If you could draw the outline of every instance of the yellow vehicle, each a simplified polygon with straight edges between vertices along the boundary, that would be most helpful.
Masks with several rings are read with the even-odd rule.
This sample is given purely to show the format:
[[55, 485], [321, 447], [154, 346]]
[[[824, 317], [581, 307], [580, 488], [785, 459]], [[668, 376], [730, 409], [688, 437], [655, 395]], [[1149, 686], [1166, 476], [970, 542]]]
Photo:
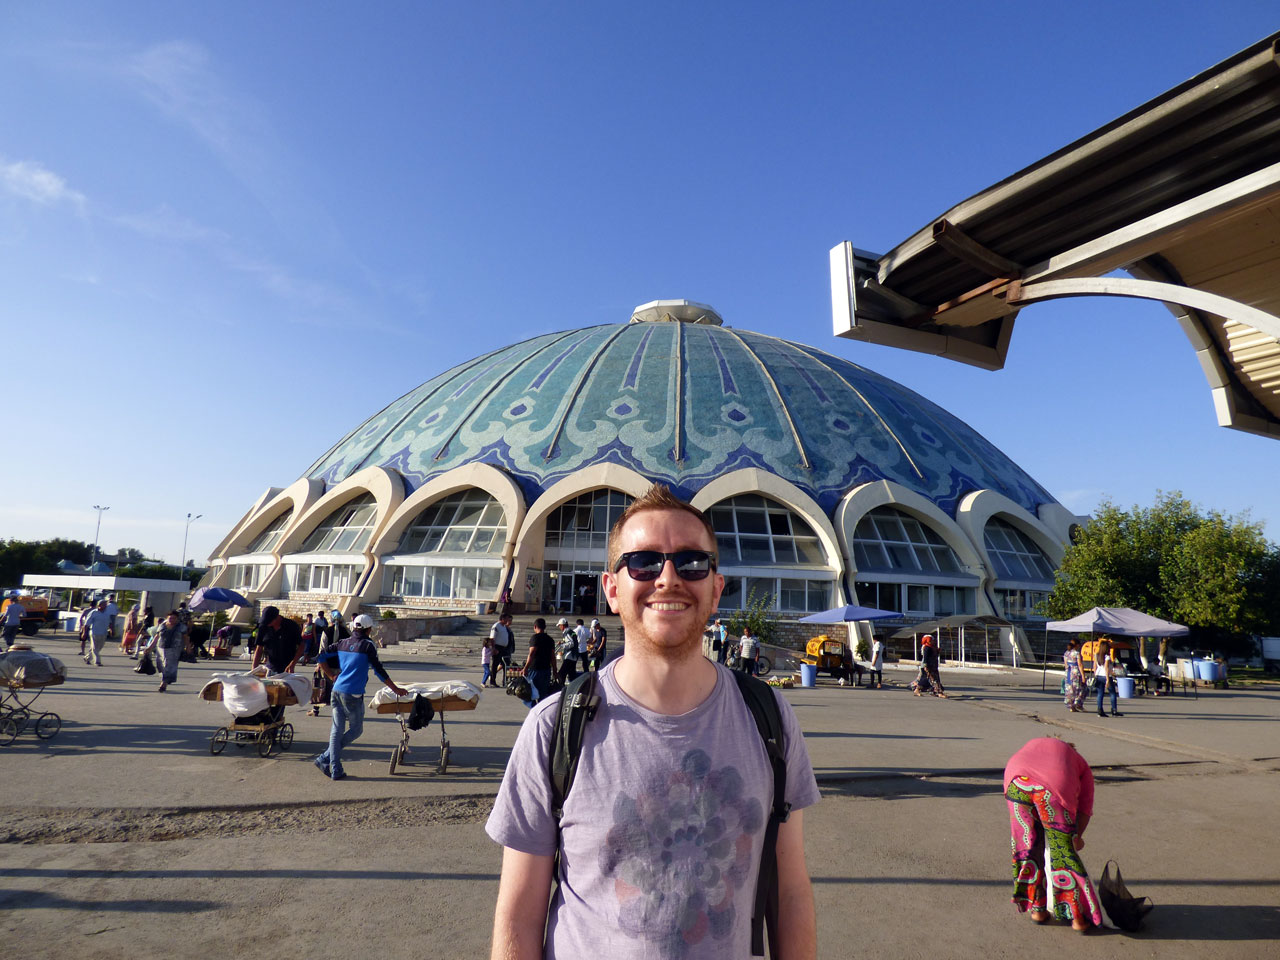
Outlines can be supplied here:
[[[29, 636], [34, 636], [38, 630], [48, 619], [48, 598], [27, 595], [18, 597], [17, 601], [21, 604], [25, 611], [20, 621], [20, 629], [23, 634]], [[0, 616], [5, 612], [14, 600], [6, 597], [0, 607]]]
[[[1083, 670], [1091, 673], [1093, 669], [1097, 647], [1101, 640], [1091, 639], [1084, 642], [1080, 650]], [[1116, 661], [1128, 659], [1122, 655], [1121, 651], [1130, 651], [1134, 650], [1134, 645], [1128, 641], [1111, 637], [1108, 641]]]
[[839, 640], [833, 640], [824, 634], [808, 641], [802, 662], [817, 666], [818, 673], [826, 672], [833, 677], [848, 680], [860, 680], [863, 671], [860, 665], [855, 661], [847, 644]]

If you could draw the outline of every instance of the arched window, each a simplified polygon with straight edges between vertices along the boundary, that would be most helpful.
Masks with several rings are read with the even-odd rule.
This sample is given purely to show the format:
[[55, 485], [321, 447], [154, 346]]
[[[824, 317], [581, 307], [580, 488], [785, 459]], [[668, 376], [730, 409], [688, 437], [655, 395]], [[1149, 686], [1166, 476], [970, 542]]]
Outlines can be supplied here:
[[1053, 578], [1053, 566], [1033, 540], [1021, 529], [999, 517], [991, 517], [984, 530], [984, 543], [998, 582], [993, 590], [1003, 615], [1011, 619], [1048, 619], [1039, 611], [1051, 589]]
[[506, 518], [500, 504], [488, 493], [479, 489], [470, 489], [452, 494], [426, 507], [403, 533], [394, 555], [387, 557], [382, 591], [386, 598], [471, 600], [491, 598], [498, 592], [502, 570], [502, 550], [506, 540]]
[[506, 524], [504, 512], [495, 499], [483, 490], [473, 489], [453, 494], [425, 508], [405, 531], [397, 548], [397, 554], [442, 553], [500, 553], [505, 540]]
[[373, 493], [365, 493], [345, 503], [326, 517], [306, 539], [299, 552], [354, 552], [363, 550], [368, 543], [374, 526], [377, 507]]
[[957, 555], [939, 534], [928, 525], [892, 506], [882, 506], [869, 511], [859, 522], [855, 530], [853, 547], [858, 576], [855, 586], [858, 603], [887, 610], [899, 611], [912, 616], [946, 616], [975, 613], [977, 577], [964, 571]]
[[265, 528], [247, 547], [245, 553], [263, 553], [271, 551], [279, 541], [282, 533], [291, 518], [293, 511], [292, 507], [282, 513]]
[[998, 578], [1016, 580], [1032, 580], [1051, 581], [1053, 577], [1053, 567], [1038, 546], [1021, 530], [999, 517], [993, 517], [988, 522], [984, 531], [985, 546]]
[[621, 491], [603, 488], [581, 494], [553, 509], [547, 516], [544, 547], [544, 569], [546, 575], [542, 583], [542, 600], [551, 610], [589, 614], [604, 610], [604, 601], [598, 589], [599, 576], [606, 567], [609, 530], [635, 498]]
[[[761, 495], [745, 494], [722, 501], [708, 510], [708, 516], [716, 533], [719, 572], [726, 577], [720, 604], [720, 610], [742, 609], [756, 599], [770, 596], [772, 609], [785, 612], [817, 612], [833, 606], [835, 572], [828, 567], [826, 555], [812, 526], [799, 515], [780, 504]], [[790, 568], [790, 576], [778, 576], [778, 567]]]
[[958, 573], [962, 568], [955, 554], [938, 533], [918, 520], [892, 507], [880, 507], [871, 511], [859, 521], [855, 531], [854, 547], [858, 571], [929, 572]]

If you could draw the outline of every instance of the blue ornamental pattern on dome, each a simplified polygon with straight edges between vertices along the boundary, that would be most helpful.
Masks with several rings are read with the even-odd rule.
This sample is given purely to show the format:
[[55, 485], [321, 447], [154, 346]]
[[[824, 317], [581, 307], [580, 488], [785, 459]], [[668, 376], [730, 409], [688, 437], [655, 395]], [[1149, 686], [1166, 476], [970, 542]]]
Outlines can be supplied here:
[[546, 487], [588, 465], [601, 462], [622, 464], [689, 497], [718, 476], [747, 466], [761, 468], [794, 483], [830, 512], [850, 488], [885, 478], [919, 493], [953, 516], [959, 499], [974, 490], [996, 490], [1033, 513], [1052, 496], [970, 426], [911, 390], [865, 368], [812, 347], [756, 333], [703, 324], [645, 322], [596, 326], [544, 335], [493, 351], [434, 377], [357, 427], [308, 469], [306, 476], [334, 484], [368, 466], [382, 465], [401, 473], [408, 490], [467, 462], [487, 462], [513, 475], [531, 503]]

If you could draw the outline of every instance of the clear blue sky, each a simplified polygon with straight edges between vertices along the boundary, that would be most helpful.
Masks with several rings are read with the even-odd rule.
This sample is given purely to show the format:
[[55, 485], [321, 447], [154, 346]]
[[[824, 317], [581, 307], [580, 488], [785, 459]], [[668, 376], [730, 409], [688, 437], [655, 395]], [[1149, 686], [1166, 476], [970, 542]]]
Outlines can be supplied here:
[[1252, 513], [1279, 540], [1278, 443], [1217, 427], [1205, 378], [1175, 320], [1160, 305], [1076, 299], [1029, 308], [1020, 315], [1006, 369], [998, 373], [832, 338], [826, 251], [842, 239], [881, 253], [959, 201], [1280, 28], [1275, 2], [999, 3], [211, 3], [8, 3], [0, 7], [0, 324], [5, 344], [3, 407], [10, 427], [0, 482], [0, 537], [93, 539], [96, 504], [108, 505], [100, 542], [179, 560], [186, 513], [197, 513], [187, 555], [203, 558], [267, 486], [285, 486], [352, 426], [431, 376], [488, 348], [552, 330], [625, 319], [639, 302], [681, 297], [713, 304], [729, 324], [821, 346], [903, 382], [967, 420], [1076, 512], [1089, 512], [1104, 494], [1127, 506], [1177, 488], [1207, 508]]

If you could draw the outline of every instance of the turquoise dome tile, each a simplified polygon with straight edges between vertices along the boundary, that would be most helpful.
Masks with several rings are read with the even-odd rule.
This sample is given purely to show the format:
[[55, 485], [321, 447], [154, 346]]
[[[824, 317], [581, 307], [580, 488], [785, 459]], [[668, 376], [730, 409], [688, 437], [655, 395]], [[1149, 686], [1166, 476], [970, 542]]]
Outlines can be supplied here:
[[974, 429], [913, 391], [866, 368], [802, 344], [730, 327], [674, 321], [601, 325], [543, 335], [493, 351], [432, 378], [359, 425], [314, 464], [305, 475], [333, 485], [367, 466], [382, 465], [400, 472], [408, 490], [468, 462], [485, 462], [512, 474], [531, 503], [547, 487], [584, 466], [603, 461], [625, 465], [688, 496], [730, 470], [755, 466], [793, 482], [830, 512], [849, 488], [885, 478], [923, 495], [953, 516], [959, 498], [975, 490], [994, 489], [1030, 511], [1054, 498]]

